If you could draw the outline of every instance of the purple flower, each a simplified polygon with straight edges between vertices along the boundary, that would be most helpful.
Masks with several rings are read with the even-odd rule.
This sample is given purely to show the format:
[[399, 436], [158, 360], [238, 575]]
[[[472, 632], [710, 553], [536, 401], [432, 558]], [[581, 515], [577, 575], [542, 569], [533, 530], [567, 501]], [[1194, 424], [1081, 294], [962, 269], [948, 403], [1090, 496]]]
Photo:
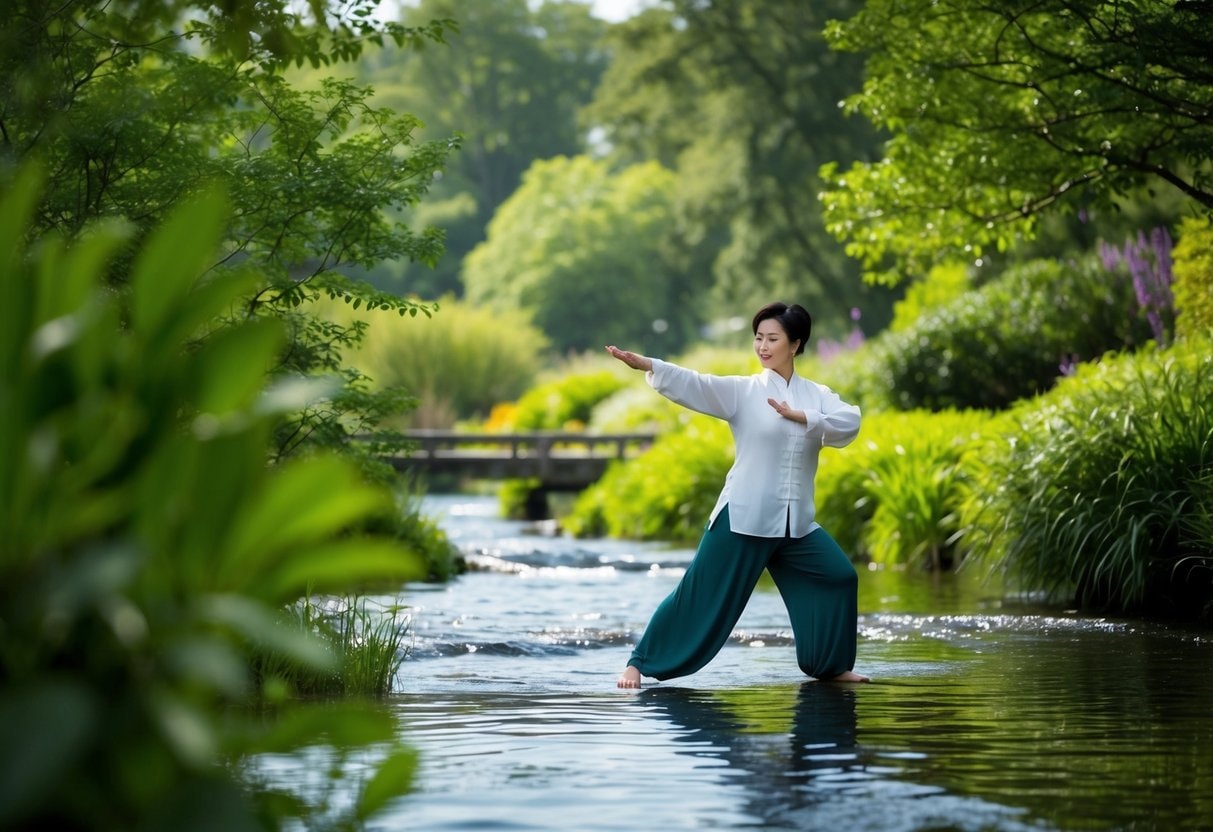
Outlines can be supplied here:
[[1128, 269], [1139, 311], [1144, 314], [1156, 341], [1163, 345], [1169, 323], [1174, 318], [1174, 303], [1172, 291], [1172, 269], [1171, 250], [1173, 242], [1165, 227], [1155, 227], [1148, 236], [1143, 232], [1138, 233], [1136, 239], [1127, 239], [1122, 250], [1100, 240], [1096, 248], [1106, 271], [1116, 273], [1122, 264]]
[[1112, 245], [1101, 239], [1097, 244], [1097, 250], [1104, 268], [1109, 271], [1113, 271], [1120, 265], [1121, 259], [1120, 252]]

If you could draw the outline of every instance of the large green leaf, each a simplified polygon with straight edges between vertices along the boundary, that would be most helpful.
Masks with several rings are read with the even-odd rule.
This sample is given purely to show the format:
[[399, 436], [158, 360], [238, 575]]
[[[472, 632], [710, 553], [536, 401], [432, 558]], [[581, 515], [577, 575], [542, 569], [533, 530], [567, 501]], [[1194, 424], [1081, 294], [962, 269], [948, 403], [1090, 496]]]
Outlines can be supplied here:
[[359, 481], [348, 463], [333, 457], [315, 457], [293, 463], [278, 470], [258, 496], [246, 506], [230, 535], [217, 571], [222, 579], [230, 579], [238, 572], [253, 576], [262, 570], [262, 565], [297, 546], [338, 532], [370, 511], [390, 505], [388, 495]]
[[378, 765], [378, 769], [364, 787], [358, 801], [357, 814], [359, 818], [365, 819], [381, 810], [389, 801], [406, 793], [410, 788], [418, 763], [418, 756], [415, 750], [407, 748], [398, 748]]
[[97, 728], [98, 704], [89, 690], [81, 683], [46, 680], [31, 686], [12, 688], [0, 697], [0, 782], [0, 826], [11, 828], [29, 808], [53, 793], [67, 773], [78, 764]]
[[425, 576], [424, 564], [418, 555], [399, 544], [372, 539], [348, 539], [324, 544], [292, 554], [272, 575], [264, 577], [262, 587], [269, 597], [294, 598], [309, 589], [319, 592], [332, 591], [369, 581], [392, 579], [402, 582], [408, 580], [422, 580]]
[[131, 310], [134, 329], [149, 341], [183, 303], [194, 283], [214, 261], [227, 210], [226, 200], [217, 190], [210, 190], [199, 197], [174, 209], [164, 224], [151, 234], [136, 260], [131, 279], [132, 292]]
[[217, 416], [248, 408], [264, 389], [265, 379], [277, 352], [284, 340], [281, 326], [275, 320], [263, 319], [235, 328], [222, 330], [210, 337], [192, 359], [197, 395], [197, 408], [203, 413]]

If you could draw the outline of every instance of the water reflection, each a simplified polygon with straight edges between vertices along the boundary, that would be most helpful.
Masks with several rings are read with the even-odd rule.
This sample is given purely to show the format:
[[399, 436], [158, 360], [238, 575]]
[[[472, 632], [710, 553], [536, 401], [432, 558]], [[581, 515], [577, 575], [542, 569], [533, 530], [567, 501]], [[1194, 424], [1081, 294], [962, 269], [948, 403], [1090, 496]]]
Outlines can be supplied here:
[[834, 685], [806, 680], [796, 688], [779, 687], [721, 690], [660, 687], [643, 690], [635, 699], [650, 715], [669, 720], [683, 729], [673, 740], [683, 754], [698, 758], [704, 767], [718, 766], [717, 774], [735, 787], [744, 788], [743, 812], [764, 829], [805, 829], [844, 826], [854, 829], [915, 830], [930, 828], [1023, 830], [1051, 828], [1028, 818], [1023, 808], [995, 804], [979, 797], [952, 794], [939, 786], [916, 781], [902, 765], [923, 755], [911, 751], [895, 752], [859, 744], [858, 701], [872, 687]]

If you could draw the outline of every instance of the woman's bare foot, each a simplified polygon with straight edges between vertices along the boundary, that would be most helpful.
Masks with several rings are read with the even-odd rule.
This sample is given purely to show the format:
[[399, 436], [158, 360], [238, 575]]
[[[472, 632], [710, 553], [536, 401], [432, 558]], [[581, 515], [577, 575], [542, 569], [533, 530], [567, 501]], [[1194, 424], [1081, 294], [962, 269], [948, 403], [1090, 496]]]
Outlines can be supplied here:
[[851, 671], [847, 671], [835, 676], [822, 681], [841, 682], [854, 682], [859, 683], [866, 682], [870, 682], [870, 677], [865, 676]]
[[617, 687], [622, 688], [641, 688], [641, 674], [637, 668], [629, 665], [620, 676], [617, 682]]

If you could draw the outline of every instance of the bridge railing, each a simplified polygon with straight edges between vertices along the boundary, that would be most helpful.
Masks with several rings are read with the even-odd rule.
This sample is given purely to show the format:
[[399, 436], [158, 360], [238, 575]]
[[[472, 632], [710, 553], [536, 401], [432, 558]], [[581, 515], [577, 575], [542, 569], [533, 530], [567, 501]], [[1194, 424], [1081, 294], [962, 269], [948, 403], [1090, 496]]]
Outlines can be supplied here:
[[571, 432], [524, 432], [504, 434], [480, 434], [443, 430], [409, 430], [404, 435], [417, 444], [410, 454], [410, 458], [423, 459], [460, 454], [466, 456], [501, 456], [514, 459], [535, 457], [570, 456], [612, 457], [620, 459], [649, 446], [655, 437], [652, 433], [591, 434]]
[[390, 460], [398, 470], [422, 470], [429, 473], [476, 479], [538, 479], [542, 488], [552, 490], [577, 490], [587, 487], [601, 477], [610, 463], [639, 453], [649, 446], [656, 435], [649, 433], [592, 434], [568, 432], [522, 432], [506, 434], [479, 434], [441, 430], [413, 430], [404, 435], [416, 444], [407, 455]]

